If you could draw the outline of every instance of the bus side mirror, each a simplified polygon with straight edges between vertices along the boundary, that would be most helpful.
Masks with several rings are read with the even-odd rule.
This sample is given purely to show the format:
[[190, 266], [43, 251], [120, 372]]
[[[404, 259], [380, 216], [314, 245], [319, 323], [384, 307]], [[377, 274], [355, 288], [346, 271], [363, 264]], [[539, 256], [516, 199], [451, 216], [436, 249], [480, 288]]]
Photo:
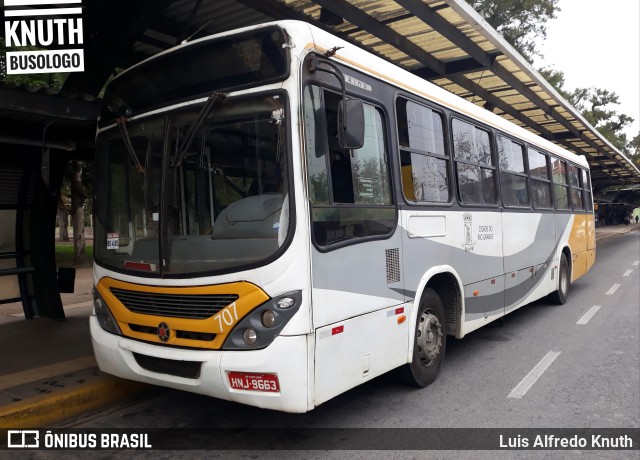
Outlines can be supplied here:
[[364, 113], [363, 102], [359, 99], [342, 99], [339, 104], [338, 123], [338, 139], [340, 148], [347, 149], [358, 149], [362, 147], [364, 143]]

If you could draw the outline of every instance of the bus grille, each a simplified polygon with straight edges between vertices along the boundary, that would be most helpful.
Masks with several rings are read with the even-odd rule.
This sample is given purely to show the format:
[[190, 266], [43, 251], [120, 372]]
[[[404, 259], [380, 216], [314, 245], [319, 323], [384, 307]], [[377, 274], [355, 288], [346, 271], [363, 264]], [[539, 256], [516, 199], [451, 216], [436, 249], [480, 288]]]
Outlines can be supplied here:
[[112, 287], [111, 292], [127, 309], [135, 313], [150, 315], [191, 319], [205, 319], [214, 315], [240, 297], [234, 294], [203, 294], [187, 295], [152, 293], [126, 290]]
[[202, 363], [200, 362], [174, 360], [154, 357], [136, 353], [134, 352], [133, 354], [136, 361], [140, 367], [152, 372], [171, 375], [191, 379], [196, 379], [200, 377]]
[[[211, 342], [216, 338], [216, 334], [210, 333], [191, 331], [175, 330], [176, 338], [181, 339], [193, 340], [200, 341], [206, 341]], [[132, 331], [144, 334], [149, 334], [157, 337], [158, 333], [158, 328], [154, 327], [136, 324], [129, 323], [129, 326]]]

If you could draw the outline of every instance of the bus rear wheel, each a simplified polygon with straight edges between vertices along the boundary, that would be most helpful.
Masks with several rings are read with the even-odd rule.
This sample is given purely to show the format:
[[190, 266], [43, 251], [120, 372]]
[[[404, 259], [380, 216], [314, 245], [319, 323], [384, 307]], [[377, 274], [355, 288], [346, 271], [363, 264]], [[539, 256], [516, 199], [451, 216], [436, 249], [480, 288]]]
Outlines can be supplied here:
[[439, 296], [434, 290], [427, 288], [423, 294], [417, 317], [412, 362], [403, 367], [403, 378], [409, 384], [420, 387], [426, 387], [435, 381], [437, 377], [444, 358], [446, 347], [446, 321], [443, 304]]
[[566, 303], [568, 295], [570, 284], [569, 264], [565, 253], [561, 254], [558, 278], [558, 290], [557, 290], [551, 294], [551, 299], [555, 304], [562, 305]]

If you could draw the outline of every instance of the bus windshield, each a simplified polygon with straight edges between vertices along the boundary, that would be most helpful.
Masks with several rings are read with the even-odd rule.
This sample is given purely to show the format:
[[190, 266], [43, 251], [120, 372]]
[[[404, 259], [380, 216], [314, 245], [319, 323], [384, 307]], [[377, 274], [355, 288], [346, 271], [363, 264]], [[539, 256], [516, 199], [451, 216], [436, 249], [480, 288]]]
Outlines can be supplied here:
[[286, 105], [284, 93], [239, 98], [229, 97], [217, 102], [204, 120], [198, 120], [201, 105], [127, 122], [121, 130], [113, 128], [102, 132], [97, 139], [96, 173], [102, 178], [97, 189], [95, 251], [96, 263], [121, 271], [148, 272], [157, 276], [188, 276], [198, 273], [218, 273], [262, 264], [272, 257], [284, 243], [289, 229], [287, 163], [285, 128]]

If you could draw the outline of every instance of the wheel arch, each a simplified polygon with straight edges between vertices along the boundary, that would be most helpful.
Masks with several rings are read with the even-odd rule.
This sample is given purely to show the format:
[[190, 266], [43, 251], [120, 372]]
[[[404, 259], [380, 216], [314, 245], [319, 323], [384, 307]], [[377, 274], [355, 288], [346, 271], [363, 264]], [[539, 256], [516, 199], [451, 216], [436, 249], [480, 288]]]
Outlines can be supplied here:
[[457, 338], [462, 338], [462, 319], [464, 316], [464, 304], [463, 287], [462, 282], [456, 271], [450, 266], [433, 267], [423, 275], [419, 284], [412, 306], [410, 326], [408, 358], [410, 363], [413, 352], [413, 347], [416, 327], [417, 315], [425, 290], [429, 288], [435, 291], [439, 296], [445, 311], [447, 330], [448, 335], [453, 335]]

